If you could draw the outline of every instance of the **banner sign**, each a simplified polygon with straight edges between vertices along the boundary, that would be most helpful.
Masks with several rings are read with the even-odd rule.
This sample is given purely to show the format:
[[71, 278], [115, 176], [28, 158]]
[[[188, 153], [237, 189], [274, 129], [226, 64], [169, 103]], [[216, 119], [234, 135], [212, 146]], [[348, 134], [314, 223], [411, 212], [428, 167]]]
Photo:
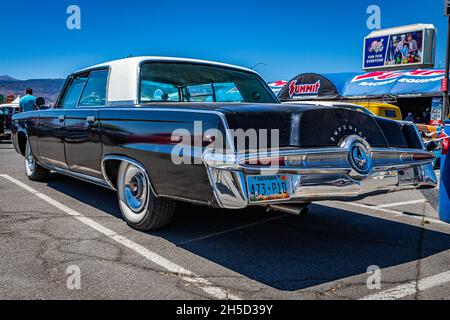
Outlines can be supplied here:
[[364, 69], [369, 69], [369, 68], [390, 66], [419, 65], [423, 64], [423, 49], [424, 31], [417, 31], [415, 32], [386, 36], [382, 37], [370, 38], [365, 38], [365, 48]]
[[445, 71], [438, 69], [419, 69], [408, 71], [375, 71], [353, 77], [344, 87], [342, 95], [347, 97], [350, 96], [368, 97], [389, 95], [392, 96], [409, 96], [413, 95], [426, 96], [434, 96], [441, 93], [441, 82], [445, 75]]
[[436, 32], [433, 25], [428, 25], [419, 24], [415, 25], [374, 31], [364, 39], [363, 70], [374, 70], [389, 69], [393, 70], [406, 69], [410, 67], [416, 68], [433, 67], [436, 43]]
[[441, 119], [443, 104], [443, 99], [442, 97], [440, 98], [432, 98], [432, 103], [430, 121], [430, 125], [441, 125], [442, 123]]
[[329, 100], [338, 98], [340, 95], [335, 85], [328, 79], [322, 75], [311, 73], [306, 73], [297, 76], [287, 83], [280, 91], [278, 95], [279, 99], [284, 102], [288, 101], [303, 100], [318, 99]]

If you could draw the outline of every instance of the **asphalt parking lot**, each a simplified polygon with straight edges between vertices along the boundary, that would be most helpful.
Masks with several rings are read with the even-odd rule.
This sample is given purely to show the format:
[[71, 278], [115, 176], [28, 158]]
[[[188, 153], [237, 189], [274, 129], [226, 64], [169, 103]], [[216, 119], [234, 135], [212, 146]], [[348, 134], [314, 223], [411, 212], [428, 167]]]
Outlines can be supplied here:
[[[267, 213], [261, 208], [233, 212], [183, 205], [178, 208], [175, 221], [169, 228], [159, 232], [143, 233], [130, 229], [121, 218], [114, 192], [53, 173], [47, 183], [32, 183], [25, 177], [22, 157], [15, 153], [11, 144], [2, 141], [0, 148], [0, 299], [297, 299], [450, 299], [450, 225], [439, 222], [436, 210], [436, 191], [413, 191], [369, 198], [354, 203], [326, 202], [314, 204], [307, 216], [300, 217], [281, 214]], [[368, 288], [367, 281], [370, 275], [366, 272], [370, 266], [380, 266], [381, 289]], [[68, 271], [74, 266], [80, 269], [80, 289], [68, 287]]]

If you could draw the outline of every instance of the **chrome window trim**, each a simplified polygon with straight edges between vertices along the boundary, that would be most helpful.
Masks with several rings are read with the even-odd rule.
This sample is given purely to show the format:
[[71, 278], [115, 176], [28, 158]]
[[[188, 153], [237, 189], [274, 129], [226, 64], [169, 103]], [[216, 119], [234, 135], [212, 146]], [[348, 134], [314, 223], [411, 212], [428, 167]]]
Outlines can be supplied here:
[[[174, 63], [189, 64], [205, 66], [209, 66], [219, 68], [227, 69], [252, 74], [259, 78], [262, 85], [266, 90], [270, 96], [274, 99], [274, 104], [281, 104], [281, 103], [277, 96], [270, 88], [270, 87], [260, 74], [253, 70], [237, 66], [220, 63], [218, 63], [200, 60], [192, 60], [188, 59], [176, 60], [167, 60], [154, 58], [152, 59], [140, 61], [138, 65], [137, 76], [137, 90], [135, 100], [137, 104], [141, 104], [141, 77], [142, 67], [144, 64], [159, 63]], [[184, 103], [188, 105], [192, 102], [185, 102], [181, 101], [178, 103]], [[158, 103], [164, 103], [163, 101]]]

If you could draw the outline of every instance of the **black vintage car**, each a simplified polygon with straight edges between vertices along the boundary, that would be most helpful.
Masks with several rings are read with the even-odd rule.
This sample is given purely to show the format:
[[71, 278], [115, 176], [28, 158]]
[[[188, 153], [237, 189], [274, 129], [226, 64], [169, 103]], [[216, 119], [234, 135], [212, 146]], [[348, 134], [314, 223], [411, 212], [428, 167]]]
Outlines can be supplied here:
[[13, 104], [2, 104], [4, 105], [0, 105], [0, 141], [7, 140], [9, 140], [11, 136], [12, 120], [13, 115], [17, 112], [18, 108], [18, 106]]
[[330, 199], [352, 200], [370, 195], [407, 189], [435, 187], [436, 178], [431, 166], [433, 155], [425, 150], [421, 138], [413, 124], [398, 122], [343, 108], [317, 105], [281, 105], [262, 78], [251, 70], [225, 64], [177, 58], [139, 57], [110, 62], [79, 71], [69, 76], [54, 108], [14, 115], [13, 140], [16, 150], [24, 156], [26, 173], [30, 180], [44, 180], [53, 171], [117, 190], [120, 209], [129, 226], [141, 230], [154, 230], [167, 225], [172, 218], [177, 202], [184, 201], [196, 204], [229, 209], [241, 209], [250, 206], [261, 206], [288, 212], [307, 206], [312, 201]]

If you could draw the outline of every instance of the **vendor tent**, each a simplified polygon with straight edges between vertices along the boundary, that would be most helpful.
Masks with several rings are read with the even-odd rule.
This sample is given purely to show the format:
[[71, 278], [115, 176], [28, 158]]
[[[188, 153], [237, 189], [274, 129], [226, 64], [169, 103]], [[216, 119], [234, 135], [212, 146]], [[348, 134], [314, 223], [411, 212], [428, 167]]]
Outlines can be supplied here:
[[11, 104], [17, 104], [17, 106], [20, 102], [20, 98], [21, 100], [20, 96], [21, 95], [17, 96], [17, 97], [13, 102], [12, 100]]
[[340, 98], [343, 85], [350, 77], [348, 73], [330, 74], [321, 75], [316, 73], [304, 73], [297, 76], [290, 81], [283, 87], [277, 97], [282, 101], [320, 100], [332, 100]]
[[348, 79], [343, 87], [342, 94], [343, 98], [375, 98], [388, 96], [393, 98], [410, 97], [432, 97], [441, 95], [441, 82], [445, 74], [444, 70], [438, 69], [420, 69], [409, 71], [380, 71], [357, 75], [350, 79]]

